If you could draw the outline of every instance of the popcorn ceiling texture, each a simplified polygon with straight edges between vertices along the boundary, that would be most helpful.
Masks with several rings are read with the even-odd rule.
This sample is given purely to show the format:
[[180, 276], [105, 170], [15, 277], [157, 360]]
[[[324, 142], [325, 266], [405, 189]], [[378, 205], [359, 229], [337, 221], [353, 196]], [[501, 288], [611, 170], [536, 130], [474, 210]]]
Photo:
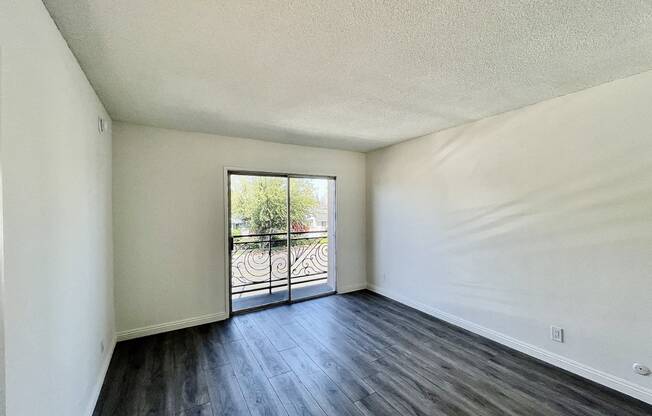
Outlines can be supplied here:
[[44, 0], [45, 3], [111, 115], [116, 120], [163, 127], [291, 143], [366, 151], [652, 69], [652, 1], [617, 0], [479, 1], [279, 0], [253, 1], [184, 0]]

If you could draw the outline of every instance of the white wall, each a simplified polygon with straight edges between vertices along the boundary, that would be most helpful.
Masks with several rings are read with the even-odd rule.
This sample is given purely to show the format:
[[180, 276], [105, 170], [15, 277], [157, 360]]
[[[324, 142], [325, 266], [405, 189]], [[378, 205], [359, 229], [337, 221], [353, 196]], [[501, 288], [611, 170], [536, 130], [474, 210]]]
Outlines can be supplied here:
[[366, 285], [365, 258], [365, 156], [360, 153], [313, 148], [146, 127], [115, 122], [114, 126], [113, 167], [116, 313], [119, 337], [131, 337], [226, 317], [225, 220], [224, 167], [281, 172], [337, 175], [337, 268], [338, 290], [345, 291]]
[[5, 385], [5, 332], [4, 325], [5, 317], [4, 308], [5, 310], [4, 301], [5, 294], [4, 281], [4, 230], [3, 223], [2, 182], [2, 165], [1, 160], [2, 150], [1, 146], [2, 130], [2, 68], [2, 47], [0, 43], [0, 416], [6, 416]]
[[[0, 166], [0, 416], [6, 416], [5, 383], [5, 327], [4, 299], [5, 295], [4, 280], [4, 239], [3, 216], [2, 189], [2, 178], [1, 163]], [[0, 49], [0, 97], [2, 97], [2, 84], [1, 80], [2, 70], [1, 71], [2, 65], [1, 58], [2, 52]], [[2, 113], [0, 107], [0, 139], [1, 137]], [[0, 157], [1, 155], [1, 147], [0, 149]]]
[[[3, 178], [5, 260], [5, 310], [7, 415], [26, 416], [74, 416], [90, 414], [101, 382], [114, 337], [113, 308], [111, 204], [111, 132], [99, 135], [97, 128], [97, 116], [109, 118], [40, 0], [3, 0], [0, 4], [0, 47], [2, 51], [0, 147]], [[105, 352], [100, 351], [100, 342], [105, 343]]]
[[[371, 288], [645, 400], [652, 401], [652, 378], [632, 374], [632, 362], [639, 361], [652, 366], [652, 141], [652, 72], [649, 72], [373, 152], [367, 158], [368, 273]], [[549, 340], [549, 325], [565, 327], [567, 339], [562, 345]]]

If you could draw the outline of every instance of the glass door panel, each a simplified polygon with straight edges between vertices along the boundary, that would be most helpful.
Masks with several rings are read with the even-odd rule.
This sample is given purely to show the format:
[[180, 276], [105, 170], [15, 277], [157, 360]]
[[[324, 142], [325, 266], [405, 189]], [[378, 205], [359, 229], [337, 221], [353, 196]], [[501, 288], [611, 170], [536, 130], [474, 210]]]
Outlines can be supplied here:
[[231, 306], [233, 312], [289, 301], [288, 258], [288, 178], [281, 176], [274, 176], [229, 174], [230, 234]]
[[290, 197], [290, 246], [291, 272], [290, 279], [292, 300], [299, 300], [334, 292], [335, 288], [334, 273], [329, 274], [330, 264], [329, 252], [334, 252], [334, 227], [329, 226], [334, 223], [334, 204], [335, 180], [328, 178], [304, 177], [290, 177], [289, 181]]

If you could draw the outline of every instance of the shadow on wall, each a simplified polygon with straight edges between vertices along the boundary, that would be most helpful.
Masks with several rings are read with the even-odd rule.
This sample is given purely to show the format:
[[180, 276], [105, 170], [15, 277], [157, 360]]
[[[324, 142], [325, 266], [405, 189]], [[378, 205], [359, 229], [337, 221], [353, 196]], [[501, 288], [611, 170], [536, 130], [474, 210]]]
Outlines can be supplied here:
[[[652, 189], [647, 184], [652, 181], [652, 161], [644, 160], [632, 161], [627, 155], [640, 149], [632, 149], [621, 155], [609, 158], [586, 169], [582, 174], [563, 178], [558, 183], [532, 190], [515, 199], [459, 212], [449, 212], [453, 216], [469, 216], [456, 223], [447, 225], [444, 238], [448, 243], [439, 247], [443, 249], [461, 249], [466, 241], [470, 240], [474, 243], [482, 243], [520, 228], [527, 228], [534, 223], [546, 223], [548, 232], [538, 235], [540, 239], [545, 240], [551, 237], [564, 238], [565, 245], [573, 245], [566, 238], [591, 233], [593, 238], [602, 235], [611, 227], [619, 227], [627, 223], [646, 222], [649, 218], [649, 212], [646, 206], [642, 204], [637, 212], [628, 211], [625, 215], [617, 209], [623, 204], [652, 199]], [[557, 221], [557, 217], [574, 218], [575, 222], [560, 230], [560, 225], [565, 221]], [[536, 241], [532, 241], [532, 235], [526, 235], [528, 245], [521, 246], [530, 250], [536, 250]], [[574, 244], [584, 244], [581, 240]], [[490, 241], [493, 248], [495, 241]]]

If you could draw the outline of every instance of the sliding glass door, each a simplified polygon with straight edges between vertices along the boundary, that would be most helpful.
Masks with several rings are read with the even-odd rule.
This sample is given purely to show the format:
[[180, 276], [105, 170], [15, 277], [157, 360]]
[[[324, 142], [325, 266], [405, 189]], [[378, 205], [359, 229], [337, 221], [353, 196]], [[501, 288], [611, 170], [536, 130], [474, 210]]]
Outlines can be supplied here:
[[229, 230], [231, 305], [232, 313], [334, 293], [335, 287], [334, 256], [329, 256], [329, 252], [334, 253], [335, 179], [326, 177], [311, 177], [243, 172], [229, 172]]
[[291, 214], [290, 218], [291, 274], [291, 296], [295, 301], [333, 291], [335, 287], [334, 282], [329, 282], [329, 241], [334, 242], [334, 238], [329, 238], [329, 224], [335, 220], [331, 216], [334, 212], [329, 202], [335, 199], [329, 193], [334, 192], [334, 181], [326, 178], [299, 178], [289, 177]]

